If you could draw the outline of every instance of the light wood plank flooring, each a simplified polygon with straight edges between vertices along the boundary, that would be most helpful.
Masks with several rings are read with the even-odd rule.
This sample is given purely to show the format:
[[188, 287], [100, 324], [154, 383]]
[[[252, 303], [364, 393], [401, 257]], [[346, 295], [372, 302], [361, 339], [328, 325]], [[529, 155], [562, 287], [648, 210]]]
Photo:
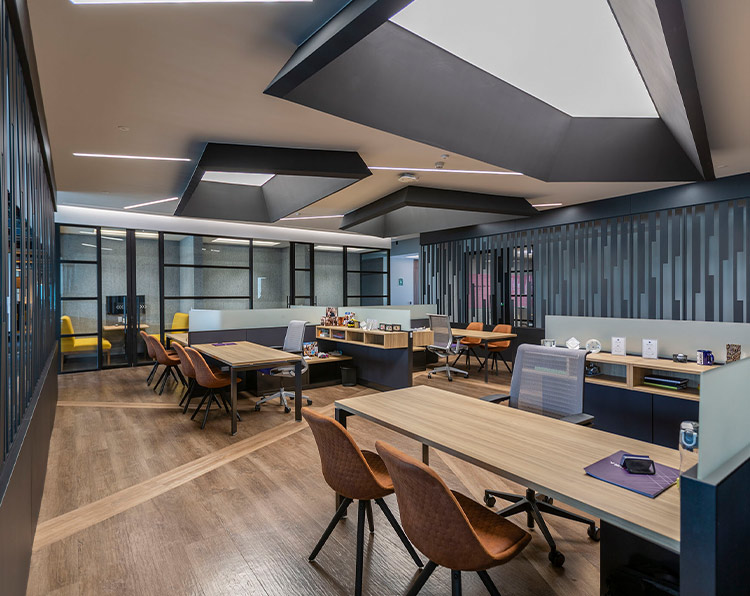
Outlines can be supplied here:
[[[261, 412], [251, 411], [254, 400], [246, 394], [240, 399], [242, 418], [237, 436], [229, 437], [227, 414], [213, 414], [204, 432], [175, 406], [180, 396], [173, 389], [160, 398], [145, 387], [146, 367], [60, 376], [60, 392], [39, 526], [35, 540], [28, 594], [133, 595], [348, 595], [353, 591], [356, 516], [341, 523], [313, 565], [306, 558], [333, 514], [333, 496], [323, 480], [315, 444], [307, 425], [294, 422], [278, 405], [264, 406]], [[589, 541], [583, 526], [555, 518], [549, 525], [567, 559], [562, 571], [548, 564], [546, 543], [535, 529], [532, 544], [512, 563], [489, 572], [504, 595], [598, 595], [598, 545]], [[413, 564], [379, 510], [375, 508], [376, 533], [366, 538], [365, 595], [402, 595], [416, 574]], [[480, 499], [486, 487], [522, 492], [521, 488], [454, 458], [433, 452], [432, 465], [452, 487]], [[443, 378], [426, 379], [426, 373], [416, 373], [414, 381], [476, 397], [508, 390], [509, 374], [492, 375], [489, 388], [473, 366], [472, 377], [449, 383]], [[383, 438], [419, 458], [420, 445], [366, 421], [352, 418], [348, 428], [363, 447], [373, 449], [375, 440]], [[329, 414], [336, 399], [372, 393], [369, 388], [337, 386], [306, 391], [316, 409]], [[449, 573], [438, 569], [422, 592], [426, 596], [450, 593]], [[476, 576], [465, 574], [464, 595], [487, 594]], [[387, 498], [396, 511], [395, 497]]]

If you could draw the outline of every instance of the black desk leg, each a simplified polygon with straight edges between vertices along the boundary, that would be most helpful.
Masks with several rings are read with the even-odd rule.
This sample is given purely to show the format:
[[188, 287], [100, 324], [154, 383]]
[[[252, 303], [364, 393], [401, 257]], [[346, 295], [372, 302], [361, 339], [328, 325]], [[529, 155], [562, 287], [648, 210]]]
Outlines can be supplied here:
[[486, 354], [485, 363], [485, 383], [488, 383], [489, 361], [488, 363], [489, 358], [489, 354], [488, 343], [490, 343], [486, 340], [483, 342]]
[[302, 421], [301, 408], [302, 410], [302, 360], [296, 362], [295, 367], [295, 421]]
[[231, 435], [236, 435], [237, 431], [237, 414], [236, 416], [237, 408], [237, 372], [235, 368], [231, 366], [230, 371], [230, 376], [231, 384], [230, 388], [231, 402]]

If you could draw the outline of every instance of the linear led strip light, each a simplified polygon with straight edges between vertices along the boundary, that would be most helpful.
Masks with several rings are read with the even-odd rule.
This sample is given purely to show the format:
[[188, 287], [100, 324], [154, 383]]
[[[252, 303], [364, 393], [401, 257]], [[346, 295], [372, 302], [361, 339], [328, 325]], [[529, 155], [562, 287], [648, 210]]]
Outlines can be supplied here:
[[287, 2], [311, 2], [314, 0], [69, 0], [74, 4], [179, 4], [202, 3], [264, 3]]
[[181, 197], [172, 197], [170, 198], [162, 199], [138, 204], [125, 206], [123, 209], [127, 210], [158, 204], [169, 202], [178, 201]]
[[468, 174], [485, 175], [499, 175], [522, 176], [525, 175], [521, 172], [507, 171], [496, 171], [474, 170], [450, 169], [426, 168], [393, 167], [377, 166], [368, 166], [369, 170], [384, 171], [413, 172], [434, 173]]

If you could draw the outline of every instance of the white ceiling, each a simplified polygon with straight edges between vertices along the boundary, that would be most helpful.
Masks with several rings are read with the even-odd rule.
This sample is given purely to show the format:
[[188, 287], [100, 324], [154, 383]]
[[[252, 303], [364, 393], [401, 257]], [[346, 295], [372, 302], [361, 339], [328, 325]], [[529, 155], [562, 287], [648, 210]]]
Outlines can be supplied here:
[[442, 0], [415, 0], [390, 20], [462, 59], [528, 93], [572, 116], [589, 117], [659, 117], [616, 21], [606, 0]]
[[[206, 141], [359, 151], [367, 165], [432, 169], [444, 150], [388, 134], [261, 93], [298, 46], [341, 1], [317, 0], [311, 3], [287, 3], [97, 6], [75, 5], [65, 0], [28, 0], [60, 203], [117, 209], [132, 204], [180, 195]], [[699, 83], [718, 86], [703, 97], [712, 144], [722, 176], [750, 170], [750, 116], [748, 94], [750, 72], [740, 60], [726, 60], [725, 50], [745, 50], [740, 56], [748, 56], [747, 39], [732, 11], [711, 2], [711, 9], [691, 0], [688, 12], [690, 31]], [[547, 183], [525, 176], [497, 176], [420, 172], [418, 185], [529, 197], [532, 204], [554, 202], [573, 204], [667, 186], [663, 183]], [[379, 171], [369, 177], [303, 210], [302, 215], [334, 215], [354, 209], [401, 188], [397, 172]], [[118, 160], [74, 157], [73, 152], [183, 157], [192, 159], [191, 163]], [[446, 169], [500, 170], [493, 166], [458, 155], [448, 157]], [[337, 229], [339, 219], [280, 222], [280, 226]], [[144, 212], [172, 214], [176, 204], [165, 203], [142, 208]]]

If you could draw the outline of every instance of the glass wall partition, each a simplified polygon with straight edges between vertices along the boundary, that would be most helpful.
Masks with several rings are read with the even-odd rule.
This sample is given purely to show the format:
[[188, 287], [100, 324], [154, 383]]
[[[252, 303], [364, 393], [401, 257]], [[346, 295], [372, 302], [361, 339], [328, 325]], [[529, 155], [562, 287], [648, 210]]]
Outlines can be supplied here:
[[347, 267], [346, 300], [346, 306], [374, 306], [390, 304], [390, 250], [380, 250], [346, 247], [345, 254]]
[[[60, 314], [61, 318], [60, 337], [60, 371], [92, 370], [98, 368], [100, 356], [100, 293], [99, 289], [100, 277], [99, 244], [100, 240], [98, 229], [73, 226], [61, 226], [59, 231], [60, 277]], [[104, 343], [101, 356], [108, 357], [108, 345]]]
[[142, 230], [136, 230], [134, 235], [135, 297], [135, 319], [134, 324], [136, 332], [135, 338], [134, 363], [151, 362], [145, 343], [140, 335], [141, 330], [151, 334], [158, 334], [161, 326], [160, 273], [159, 245], [160, 245], [158, 232]]
[[320, 306], [334, 306], [343, 305], [346, 299], [344, 289], [344, 279], [346, 275], [344, 260], [344, 246], [322, 245], [315, 244], [314, 249], [313, 271], [314, 285], [314, 304]]
[[287, 308], [290, 303], [290, 244], [286, 242], [261, 240], [254, 240], [253, 245], [253, 308]]
[[292, 243], [291, 251], [294, 256], [290, 278], [291, 283], [290, 290], [290, 305], [310, 306], [314, 303], [313, 290], [314, 281], [313, 276], [314, 258], [313, 245], [306, 243]]
[[249, 239], [173, 234], [163, 234], [164, 258], [163, 274], [164, 314], [164, 332], [188, 331], [175, 315], [179, 313], [189, 314], [190, 309], [252, 309], [252, 281], [251, 268], [253, 248]]

